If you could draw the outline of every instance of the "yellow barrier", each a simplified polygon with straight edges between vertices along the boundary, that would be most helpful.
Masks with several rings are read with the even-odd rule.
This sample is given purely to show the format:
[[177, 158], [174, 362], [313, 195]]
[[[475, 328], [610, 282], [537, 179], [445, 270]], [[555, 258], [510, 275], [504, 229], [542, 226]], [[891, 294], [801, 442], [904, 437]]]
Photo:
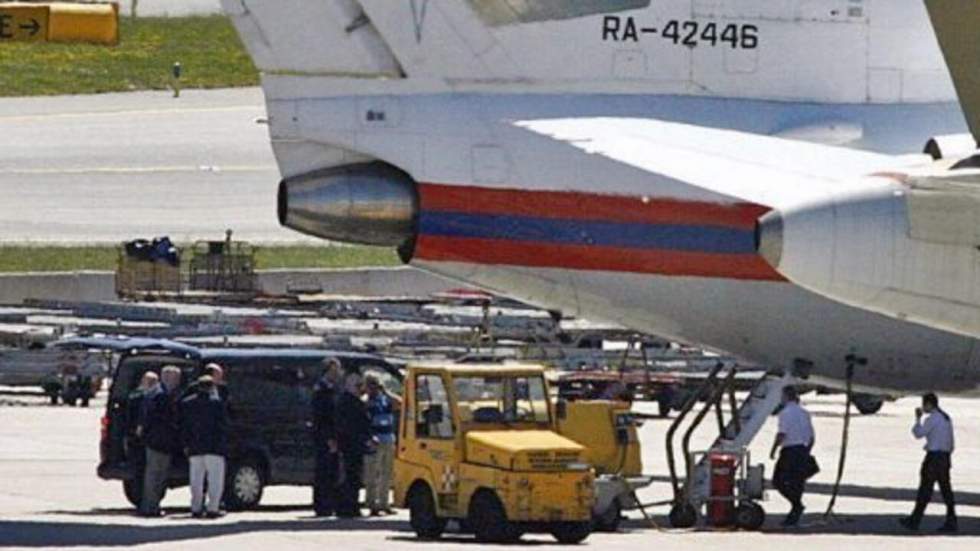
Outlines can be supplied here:
[[62, 2], [46, 3], [0, 2], [0, 43], [11, 41], [83, 42], [110, 45], [117, 45], [119, 38], [119, 27], [118, 4], [112, 3], [66, 3]]

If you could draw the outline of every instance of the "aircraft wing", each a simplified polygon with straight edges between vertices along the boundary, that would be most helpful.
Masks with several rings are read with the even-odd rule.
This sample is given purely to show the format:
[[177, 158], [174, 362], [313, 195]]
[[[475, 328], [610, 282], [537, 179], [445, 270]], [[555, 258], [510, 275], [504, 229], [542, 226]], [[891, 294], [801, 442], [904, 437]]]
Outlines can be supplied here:
[[524, 121], [516, 123], [519, 127], [569, 144], [591, 154], [599, 155], [659, 175], [743, 200], [778, 208], [812, 198], [817, 199], [833, 189], [852, 187], [862, 176], [910, 165], [910, 157], [898, 157], [857, 150], [734, 131], [647, 119], [623, 118], [573, 118]]
[[980, 27], [980, 2], [957, 0], [926, 0], [926, 5], [937, 37], [951, 75], [970, 130], [976, 140], [980, 143], [980, 74], [977, 70], [977, 60], [980, 55], [977, 40]]

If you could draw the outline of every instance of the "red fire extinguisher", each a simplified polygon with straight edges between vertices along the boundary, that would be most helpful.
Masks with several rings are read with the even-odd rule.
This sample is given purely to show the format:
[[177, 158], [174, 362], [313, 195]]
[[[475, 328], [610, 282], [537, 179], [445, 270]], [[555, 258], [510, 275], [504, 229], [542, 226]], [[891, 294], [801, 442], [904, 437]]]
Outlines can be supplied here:
[[735, 505], [734, 498], [737, 457], [730, 454], [712, 452], [709, 460], [710, 468], [710, 495], [712, 499], [708, 501], [708, 522], [714, 527], [729, 527], [734, 525], [735, 517]]

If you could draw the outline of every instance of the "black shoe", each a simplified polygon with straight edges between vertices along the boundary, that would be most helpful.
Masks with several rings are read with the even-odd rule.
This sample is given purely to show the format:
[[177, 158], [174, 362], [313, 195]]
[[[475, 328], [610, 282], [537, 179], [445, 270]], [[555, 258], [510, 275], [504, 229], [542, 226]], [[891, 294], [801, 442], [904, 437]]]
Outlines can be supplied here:
[[794, 506], [781, 524], [785, 527], [797, 526], [804, 511], [805, 511], [805, 507], [801, 506]]
[[911, 531], [918, 531], [919, 527], [917, 522], [914, 522], [911, 517], [903, 517], [898, 519], [898, 523], [903, 527]]
[[205, 513], [202, 511], [192, 511], [191, 516], [196, 519], [200, 519], [205, 517]]
[[226, 516], [226, 512], [224, 511], [218, 510], [220, 511], [216, 511], [212, 512], [210, 511], [206, 513], [206, 517], [209, 519], [217, 519]]
[[947, 522], [937, 529], [937, 533], [954, 534], [958, 532], [958, 524], [955, 522], [951, 522], [947, 521]]

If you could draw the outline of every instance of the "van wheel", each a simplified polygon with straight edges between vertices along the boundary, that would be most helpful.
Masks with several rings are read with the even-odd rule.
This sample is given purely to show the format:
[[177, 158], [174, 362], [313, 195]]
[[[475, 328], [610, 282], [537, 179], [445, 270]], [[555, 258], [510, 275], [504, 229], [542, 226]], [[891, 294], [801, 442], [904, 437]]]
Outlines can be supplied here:
[[487, 543], [506, 543], [518, 541], [523, 534], [519, 527], [508, 521], [504, 507], [496, 495], [488, 490], [480, 490], [472, 497], [469, 509], [468, 521], [474, 531], [477, 541]]
[[[132, 505], [138, 509], [142, 505], [143, 487], [143, 480], [142, 475], [136, 479], [132, 479], [123, 481], [123, 489], [127, 500]], [[161, 497], [161, 501], [165, 498], [167, 491], [166, 487], [162, 490]]]
[[123, 487], [124, 493], [127, 499], [134, 507], [139, 508], [142, 500], [143, 488], [142, 479], [136, 480], [137, 479], [123, 480]]
[[412, 487], [406, 500], [410, 515], [410, 524], [417, 537], [424, 540], [439, 539], [446, 528], [447, 520], [438, 517], [432, 493], [426, 484], [419, 483]]
[[257, 507], [262, 497], [265, 482], [263, 471], [255, 460], [245, 460], [232, 463], [227, 475], [223, 501], [227, 509], [233, 511], [240, 511]]
[[566, 544], [578, 544], [585, 540], [591, 533], [591, 524], [588, 522], [563, 522], [554, 524], [550, 531], [552, 535], [559, 543]]

